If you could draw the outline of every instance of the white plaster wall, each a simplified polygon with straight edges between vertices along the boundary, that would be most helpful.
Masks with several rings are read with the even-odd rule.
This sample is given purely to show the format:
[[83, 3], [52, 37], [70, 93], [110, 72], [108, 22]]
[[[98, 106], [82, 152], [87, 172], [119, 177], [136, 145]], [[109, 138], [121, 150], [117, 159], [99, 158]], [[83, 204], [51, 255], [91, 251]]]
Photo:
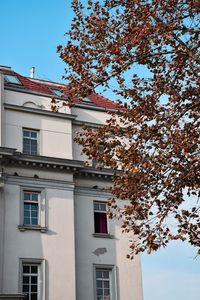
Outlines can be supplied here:
[[[73, 142], [72, 147], [73, 154], [73, 158], [76, 160], [87, 161], [88, 159], [86, 155], [81, 153], [82, 151], [82, 146], [77, 143]], [[73, 125], [72, 130], [72, 134], [73, 140], [74, 142], [74, 139], [77, 135], [77, 133], [82, 131], [81, 127], [76, 125]]]
[[[119, 222], [110, 220], [108, 221], [109, 233], [115, 237], [111, 238], [101, 238], [92, 236], [94, 232], [93, 209], [93, 200], [101, 200], [106, 201], [107, 197], [101, 193], [94, 195], [87, 194], [82, 194], [78, 192], [75, 198], [75, 216], [76, 238], [76, 272], [77, 300], [85, 299], [90, 300], [94, 300], [94, 287], [95, 283], [93, 273], [93, 264], [104, 265], [114, 265], [116, 268], [116, 291], [117, 295], [116, 300], [142, 300], [142, 288], [139, 256], [132, 261], [127, 259], [126, 255], [129, 251], [129, 236], [122, 235]], [[93, 253], [98, 248], [106, 248], [107, 252], [98, 256]]]
[[45, 116], [37, 115], [29, 113], [6, 110], [5, 115], [5, 134], [6, 138], [5, 143], [5, 147], [15, 148], [21, 152], [22, 152], [22, 128], [28, 128], [32, 129], [39, 130], [39, 154], [45, 156], [56, 157], [61, 158], [72, 159], [72, 139], [71, 124], [71, 120], [66, 120]]
[[[36, 108], [46, 110], [51, 111], [51, 100], [52, 96], [49, 97], [40, 95], [36, 95], [29, 93], [26, 92], [26, 93], [18, 91], [5, 90], [5, 103], [7, 104], [11, 104], [21, 106]], [[65, 113], [71, 113], [71, 109], [67, 106], [62, 106], [62, 101], [60, 102], [58, 102], [60, 107], [59, 111]]]
[[19, 292], [19, 258], [36, 259], [45, 259], [47, 263], [46, 274], [46, 300], [66, 300], [66, 295], [71, 300], [75, 300], [75, 260], [74, 237], [74, 207], [73, 192], [66, 189], [46, 189], [46, 215], [48, 227], [47, 234], [29, 230], [22, 232], [18, 230], [20, 211], [20, 186], [16, 185], [6, 184], [5, 189], [6, 202], [4, 251], [4, 259], [3, 293], [15, 293]]
[[76, 107], [72, 107], [72, 113], [78, 116], [76, 120], [84, 122], [89, 122], [97, 124], [104, 124], [106, 120], [110, 118], [110, 115], [105, 111], [104, 110], [100, 111], [92, 109], [82, 108]]

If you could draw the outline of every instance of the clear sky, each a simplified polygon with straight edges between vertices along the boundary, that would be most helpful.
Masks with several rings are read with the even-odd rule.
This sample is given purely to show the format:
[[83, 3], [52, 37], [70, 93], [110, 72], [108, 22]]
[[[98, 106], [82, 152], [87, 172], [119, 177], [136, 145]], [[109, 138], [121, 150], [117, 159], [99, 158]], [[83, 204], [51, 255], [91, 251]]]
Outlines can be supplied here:
[[[0, 65], [4, 65], [11, 66], [13, 70], [25, 76], [29, 76], [29, 67], [36, 66], [36, 77], [60, 82], [63, 74], [65, 66], [56, 53], [56, 46], [59, 44], [64, 44], [66, 39], [63, 34], [69, 29], [72, 16], [72, 12], [70, 8], [70, 0], [9, 0], [11, 1], [1, 0], [0, 3]], [[200, 296], [200, 257], [195, 260], [195, 253], [193, 249], [185, 244], [176, 242], [169, 247], [159, 252], [152, 255], [142, 255], [143, 282], [144, 294], [144, 300], [197, 300]]]

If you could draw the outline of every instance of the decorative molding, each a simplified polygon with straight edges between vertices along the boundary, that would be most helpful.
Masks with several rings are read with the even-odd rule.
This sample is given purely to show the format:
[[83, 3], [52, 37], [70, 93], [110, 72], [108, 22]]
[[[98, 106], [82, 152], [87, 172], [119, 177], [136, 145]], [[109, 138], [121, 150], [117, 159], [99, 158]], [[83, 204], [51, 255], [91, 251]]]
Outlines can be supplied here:
[[[64, 98], [53, 95], [42, 93], [37, 92], [28, 90], [24, 90], [19, 87], [18, 88], [14, 87], [6, 86], [3, 88], [6, 90], [10, 90], [15, 92], [19, 92], [29, 94], [46, 97], [51, 98], [49, 99], [55, 98], [59, 100], [59, 101], [63, 101], [68, 102], [68, 99], [63, 97]], [[82, 108], [91, 110], [107, 112], [111, 111], [115, 112], [118, 110], [114, 109], [97, 106], [94, 105], [94, 106], [89, 105], [89, 102], [88, 104], [80, 103], [74, 103], [74, 107]]]
[[18, 225], [18, 229], [22, 232], [27, 231], [25, 230], [29, 230], [40, 231], [42, 233], [46, 233], [47, 229], [47, 227], [44, 227], [36, 225], [37, 226], [29, 225], [31, 226], [25, 225]]
[[79, 178], [86, 177], [91, 177], [100, 179], [105, 180], [111, 180], [113, 175], [113, 171], [109, 169], [103, 168], [105, 169], [97, 169], [94, 167], [84, 167], [84, 163], [85, 162], [71, 159], [64, 159], [51, 157], [41, 156], [32, 156], [23, 154], [15, 149], [5, 148], [0, 147], [0, 163], [4, 166], [17, 166], [21, 168], [23, 167], [31, 169], [38, 169], [55, 171], [70, 172]]
[[99, 199], [100, 198], [104, 198], [102, 199], [106, 200], [112, 195], [110, 191], [105, 189], [106, 190], [102, 189], [95, 189], [91, 187], [84, 187], [76, 186], [75, 189], [75, 194], [77, 195], [93, 197], [94, 199], [94, 197]]
[[74, 191], [74, 183], [72, 182], [60, 180], [50, 179], [38, 178], [19, 176], [6, 175], [5, 183], [16, 185], [20, 185], [24, 187], [22, 188], [34, 188], [38, 190], [39, 189], [41, 190], [45, 188], [48, 188], [60, 190]]
[[0, 300], [5, 300], [3, 299], [12, 300], [20, 300], [25, 299], [26, 295], [24, 294], [0, 294]]
[[64, 113], [48, 111], [49, 110], [45, 110], [34, 108], [28, 107], [15, 105], [11, 104], [6, 104], [5, 102], [4, 107], [9, 110], [20, 111], [20, 112], [36, 114], [47, 116], [55, 118], [59, 118], [73, 120], [77, 117], [76, 115]]
[[93, 236], [93, 237], [100, 238], [107, 238], [112, 239], [115, 237], [113, 235], [107, 234], [98, 233], [94, 233]]

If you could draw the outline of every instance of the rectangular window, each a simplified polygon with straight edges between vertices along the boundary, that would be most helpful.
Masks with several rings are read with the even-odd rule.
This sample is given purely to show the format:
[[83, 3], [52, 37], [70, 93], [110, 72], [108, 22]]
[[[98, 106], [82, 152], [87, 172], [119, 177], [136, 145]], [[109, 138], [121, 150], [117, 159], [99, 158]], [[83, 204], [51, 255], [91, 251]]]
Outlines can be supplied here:
[[12, 84], [16, 84], [21, 85], [21, 83], [18, 78], [14, 75], [9, 74], [5, 74], [4, 77], [6, 81], [7, 82]]
[[26, 225], [39, 225], [39, 208], [40, 202], [39, 204], [40, 198], [40, 193], [38, 192], [27, 191], [23, 191], [24, 210], [24, 219], [23, 224]]
[[[99, 145], [97, 149], [97, 150], [101, 155], [104, 151], [104, 146], [103, 145]], [[97, 159], [95, 158], [93, 158], [92, 161], [92, 167], [96, 167], [97, 163]]]
[[99, 300], [109, 300], [113, 299], [111, 297], [111, 270], [104, 269], [100, 269], [96, 268], [96, 299]]
[[95, 233], [103, 234], [107, 234], [108, 233], [107, 218], [106, 207], [106, 203], [98, 202], [94, 202], [94, 227]]
[[23, 153], [29, 155], [37, 155], [38, 153], [38, 131], [34, 130], [27, 129], [23, 129]]
[[39, 265], [37, 264], [33, 264], [23, 263], [22, 268], [22, 292], [26, 294], [25, 300], [39, 300], [39, 283], [38, 285], [39, 279]]

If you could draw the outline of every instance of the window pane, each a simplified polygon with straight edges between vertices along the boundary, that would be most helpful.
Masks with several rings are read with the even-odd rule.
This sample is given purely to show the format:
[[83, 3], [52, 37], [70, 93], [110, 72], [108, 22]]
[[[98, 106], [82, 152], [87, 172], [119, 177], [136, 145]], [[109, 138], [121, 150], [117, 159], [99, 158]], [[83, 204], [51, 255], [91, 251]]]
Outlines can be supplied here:
[[21, 86], [21, 83], [16, 76], [7, 74], [5, 74], [4, 77], [7, 82], [15, 84], [20, 84]]
[[37, 284], [33, 284], [35, 285], [31, 285], [31, 292], [37, 292]]
[[30, 200], [30, 193], [28, 193], [24, 192], [24, 200]]
[[23, 292], [25, 293], [29, 292], [29, 285], [28, 284], [24, 284], [23, 287]]
[[110, 290], [108, 289], [104, 289], [104, 295], [110, 295]]
[[31, 273], [37, 273], [38, 271], [38, 267], [36, 266], [31, 266]]
[[24, 212], [24, 217], [26, 218], [30, 218], [30, 211], [26, 210]]
[[32, 218], [31, 220], [31, 224], [34, 225], [38, 225], [38, 219], [36, 218]]
[[31, 131], [31, 134], [30, 134], [32, 138], [37, 138], [37, 132], [35, 132]]
[[94, 203], [94, 210], [99, 210], [99, 204], [98, 203]]
[[34, 201], [38, 201], [38, 194], [34, 193], [32, 195], [32, 200]]
[[100, 209], [100, 211], [106, 211], [106, 204], [105, 203], [101, 203], [100, 205], [99, 203]]
[[103, 289], [97, 289], [97, 295], [103, 295]]
[[103, 271], [103, 277], [105, 278], [109, 278], [109, 271]]
[[38, 209], [38, 204], [33, 204], [32, 202], [31, 207], [31, 211], [37, 211]]
[[95, 229], [95, 233], [108, 233], [107, 228], [107, 217], [106, 213], [102, 213], [94, 212], [94, 217]]
[[38, 215], [38, 211], [32, 211], [32, 213], [31, 214], [33, 218], [37, 218]]
[[23, 276], [23, 283], [27, 284], [28, 282], [29, 284], [29, 277], [27, 276]]
[[24, 224], [29, 225], [30, 225], [30, 218], [24, 218]]
[[30, 210], [31, 205], [26, 203], [24, 203], [24, 209], [28, 211]]
[[97, 280], [97, 288], [102, 288], [103, 282], [99, 280]]
[[23, 273], [29, 273], [30, 269], [30, 267], [26, 265], [24, 265], [23, 268]]
[[33, 294], [31, 294], [31, 300], [37, 300], [37, 293]]
[[37, 284], [37, 277], [36, 276], [32, 276], [31, 279], [31, 284]]
[[109, 288], [109, 281], [104, 281], [104, 288]]
[[96, 271], [96, 278], [102, 278], [103, 276], [103, 275], [102, 271], [98, 271], [100, 270]]
[[30, 132], [26, 130], [23, 130], [23, 136], [26, 137], [30, 137]]

